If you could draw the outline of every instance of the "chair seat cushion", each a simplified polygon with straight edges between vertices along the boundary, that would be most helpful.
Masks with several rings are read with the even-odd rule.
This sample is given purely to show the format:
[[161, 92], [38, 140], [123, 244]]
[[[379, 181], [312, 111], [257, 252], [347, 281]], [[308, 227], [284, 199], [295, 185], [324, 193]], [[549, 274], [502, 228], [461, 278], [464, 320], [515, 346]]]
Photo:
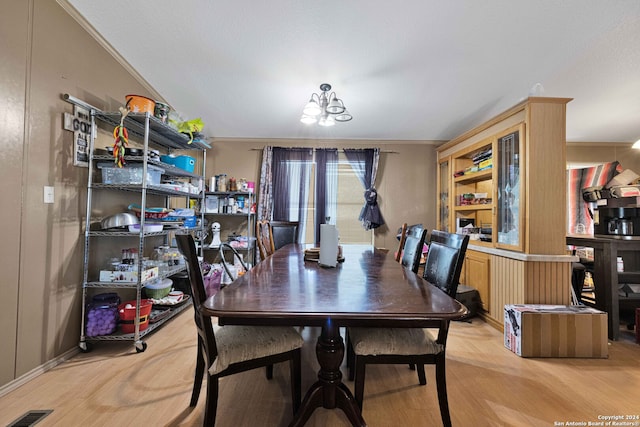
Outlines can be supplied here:
[[215, 328], [215, 336], [218, 355], [209, 369], [209, 374], [214, 375], [223, 371], [231, 364], [287, 352], [302, 347], [303, 339], [297, 331], [290, 327], [250, 326], [239, 326], [234, 325]]
[[349, 339], [356, 355], [406, 355], [437, 354], [444, 351], [444, 345], [438, 344], [427, 329], [413, 328], [349, 328]]

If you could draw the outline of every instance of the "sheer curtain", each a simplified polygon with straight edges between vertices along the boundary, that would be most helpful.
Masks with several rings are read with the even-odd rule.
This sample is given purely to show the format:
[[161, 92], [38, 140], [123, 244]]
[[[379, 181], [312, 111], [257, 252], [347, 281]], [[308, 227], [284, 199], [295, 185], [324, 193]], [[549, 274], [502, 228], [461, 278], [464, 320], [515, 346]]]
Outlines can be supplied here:
[[308, 148], [285, 148], [273, 147], [272, 171], [273, 203], [272, 221], [295, 221], [299, 222], [298, 231], [298, 241], [303, 241], [306, 227], [306, 215], [309, 197], [310, 178], [313, 159], [313, 150]]
[[377, 204], [377, 192], [374, 187], [378, 167], [380, 151], [377, 147], [373, 149], [345, 149], [344, 152], [352, 168], [365, 189], [364, 197], [365, 203], [360, 214], [359, 219], [366, 230], [377, 228], [385, 224], [384, 220]]
[[[336, 224], [337, 216], [338, 171], [338, 150], [334, 148], [316, 149], [315, 154], [316, 167], [315, 194], [314, 237], [315, 243], [319, 245], [320, 237], [320, 225], [324, 223]], [[328, 221], [325, 220], [329, 217]]]

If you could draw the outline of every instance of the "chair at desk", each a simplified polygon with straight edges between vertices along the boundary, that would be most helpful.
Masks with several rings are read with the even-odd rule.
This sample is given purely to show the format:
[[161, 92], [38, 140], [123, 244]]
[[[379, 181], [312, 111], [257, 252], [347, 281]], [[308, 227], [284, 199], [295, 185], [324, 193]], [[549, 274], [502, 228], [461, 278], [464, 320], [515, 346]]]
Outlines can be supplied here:
[[427, 233], [427, 230], [420, 227], [415, 227], [407, 234], [402, 254], [401, 263], [403, 266], [408, 267], [415, 273], [417, 273], [419, 268], [422, 251]]
[[299, 222], [284, 221], [270, 221], [272, 242], [274, 251], [288, 244], [299, 242], [297, 237]]
[[293, 414], [299, 409], [301, 401], [301, 348], [303, 344], [303, 338], [291, 327], [260, 326], [239, 326], [231, 325], [213, 328], [211, 318], [202, 313], [201, 306], [207, 298], [194, 240], [191, 235], [177, 234], [176, 239], [178, 247], [185, 258], [192, 292], [192, 300], [195, 313], [195, 322], [198, 334], [198, 351], [195, 374], [190, 406], [195, 407], [199, 397], [203, 376], [207, 375], [207, 393], [204, 426], [215, 426], [218, 395], [218, 378], [265, 366], [268, 380], [272, 377], [272, 366], [276, 363], [288, 361], [290, 369]]
[[256, 233], [257, 243], [261, 260], [263, 260], [267, 257], [273, 254], [275, 250], [273, 244], [273, 238], [271, 232], [270, 222], [267, 220], [261, 220], [256, 223]]
[[[428, 329], [414, 328], [349, 328], [348, 333], [349, 341], [348, 348], [352, 361], [349, 378], [355, 380], [355, 398], [361, 409], [363, 403], [365, 372], [366, 364], [415, 364], [418, 372], [419, 384], [426, 385], [426, 377], [423, 364], [435, 364], [437, 391], [442, 421], [444, 426], [451, 426], [446, 386], [445, 355], [447, 337], [450, 321], [442, 319], [439, 323], [437, 338], [434, 338]], [[468, 235], [459, 239], [454, 236], [443, 236], [449, 243], [459, 241], [458, 246], [452, 246], [436, 241], [430, 243], [424, 274], [425, 280], [441, 289], [450, 296], [455, 297], [462, 265], [468, 242]]]

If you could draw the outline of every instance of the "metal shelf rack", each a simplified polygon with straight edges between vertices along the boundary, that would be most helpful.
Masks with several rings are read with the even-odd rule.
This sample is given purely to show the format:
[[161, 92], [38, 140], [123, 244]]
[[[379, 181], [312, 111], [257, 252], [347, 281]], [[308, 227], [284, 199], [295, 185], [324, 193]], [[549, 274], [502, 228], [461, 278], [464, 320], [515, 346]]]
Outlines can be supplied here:
[[[146, 351], [146, 344], [142, 338], [188, 307], [191, 303], [183, 303], [171, 309], [169, 315], [149, 324], [146, 329], [140, 331], [140, 303], [142, 292], [146, 282], [141, 281], [143, 270], [143, 256], [147, 238], [161, 236], [168, 243], [171, 233], [197, 233], [202, 227], [184, 228], [182, 222], [170, 222], [171, 228], [156, 232], [145, 231], [145, 217], [141, 215], [139, 232], [95, 230], [91, 223], [94, 218], [93, 191], [120, 191], [137, 193], [136, 203], [140, 204], [142, 213], [146, 211], [148, 195], [163, 196], [168, 207], [169, 199], [176, 197], [186, 198], [187, 206], [190, 199], [197, 199], [201, 205], [204, 197], [204, 176], [206, 168], [206, 149], [211, 147], [203, 140], [195, 140], [167, 125], [149, 113], [128, 113], [123, 124], [129, 132], [129, 138], [142, 143], [142, 155], [127, 155], [124, 160], [129, 164], [143, 165], [143, 177], [147, 177], [147, 166], [152, 165], [161, 167], [164, 171], [163, 175], [183, 179], [198, 180], [201, 190], [198, 194], [182, 191], [159, 184], [149, 184], [144, 178], [142, 184], [107, 184], [94, 182], [97, 161], [113, 160], [112, 155], [98, 154], [94, 148], [97, 125], [107, 126], [116, 126], [120, 124], [121, 116], [120, 112], [103, 112], [96, 109], [90, 109], [91, 115], [93, 137], [89, 143], [89, 166], [87, 186], [87, 200], [85, 226], [81, 333], [79, 346], [82, 351], [90, 351], [89, 341], [133, 341], [137, 352]], [[123, 333], [119, 331], [106, 335], [87, 337], [86, 332], [86, 320], [89, 289], [110, 289], [114, 290], [135, 289], [136, 310], [133, 333]], [[108, 282], [97, 280], [96, 267], [90, 264], [90, 257], [97, 255], [91, 252], [91, 244], [93, 240], [117, 238], [121, 239], [138, 237], [138, 247], [137, 282]], [[162, 162], [149, 156], [151, 146], [169, 153], [175, 150], [202, 150], [202, 173], [193, 173]], [[170, 277], [185, 270], [185, 265], [179, 265], [159, 274], [159, 278]], [[200, 223], [205, 218], [201, 214]]]

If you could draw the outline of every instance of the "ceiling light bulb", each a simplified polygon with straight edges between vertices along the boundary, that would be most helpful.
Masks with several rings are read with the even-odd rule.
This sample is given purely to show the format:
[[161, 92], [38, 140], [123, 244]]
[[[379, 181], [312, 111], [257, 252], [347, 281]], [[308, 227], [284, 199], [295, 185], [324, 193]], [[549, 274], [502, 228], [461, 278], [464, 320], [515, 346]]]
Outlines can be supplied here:
[[317, 102], [315, 100], [311, 99], [306, 105], [303, 110], [303, 113], [307, 115], [313, 116], [317, 115], [321, 113], [321, 109]]
[[324, 126], [327, 127], [335, 125], [335, 121], [333, 117], [329, 116], [324, 116], [319, 119], [318, 123], [320, 126]]
[[317, 121], [316, 117], [310, 115], [304, 114], [303, 114], [300, 120], [302, 123], [307, 124], [312, 124], [316, 122]]

